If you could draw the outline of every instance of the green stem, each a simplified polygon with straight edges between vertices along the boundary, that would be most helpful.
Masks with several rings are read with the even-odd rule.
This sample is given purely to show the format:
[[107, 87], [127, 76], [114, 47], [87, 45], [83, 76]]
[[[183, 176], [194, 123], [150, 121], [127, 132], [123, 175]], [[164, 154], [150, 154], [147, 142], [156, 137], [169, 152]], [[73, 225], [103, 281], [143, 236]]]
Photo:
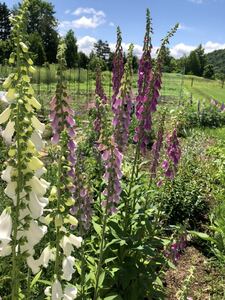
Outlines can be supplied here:
[[131, 194], [132, 186], [133, 188], [134, 179], [136, 178], [137, 170], [137, 164], [139, 156], [140, 150], [139, 142], [136, 146], [135, 152], [135, 156], [132, 170], [130, 184], [129, 183], [128, 193], [126, 197], [125, 206], [125, 222], [124, 220], [125, 228], [125, 233], [127, 230], [130, 212], [129, 209], [129, 199]]
[[100, 250], [99, 259], [97, 268], [96, 279], [95, 289], [94, 296], [93, 300], [97, 300], [99, 291], [99, 286], [98, 288], [99, 283], [99, 279], [101, 274], [101, 270], [103, 257], [103, 253], [105, 237], [106, 227], [108, 214], [107, 216], [107, 206], [109, 205], [106, 205], [105, 213], [103, 219], [103, 225], [101, 237]]
[[[15, 125], [16, 132], [17, 152], [17, 171], [18, 169], [17, 184], [16, 201], [15, 214], [13, 219], [12, 232], [12, 300], [14, 300], [18, 299], [19, 289], [19, 284], [20, 280], [19, 275], [19, 251], [20, 250], [16, 251], [17, 245], [17, 238], [19, 223], [20, 198], [20, 194], [22, 189], [22, 184], [21, 179], [23, 178], [21, 165], [22, 155], [22, 151], [20, 143], [20, 109], [20, 105], [18, 101], [17, 106], [17, 113]], [[18, 76], [20, 79], [20, 57], [19, 40], [19, 36], [17, 39], [17, 62]]]

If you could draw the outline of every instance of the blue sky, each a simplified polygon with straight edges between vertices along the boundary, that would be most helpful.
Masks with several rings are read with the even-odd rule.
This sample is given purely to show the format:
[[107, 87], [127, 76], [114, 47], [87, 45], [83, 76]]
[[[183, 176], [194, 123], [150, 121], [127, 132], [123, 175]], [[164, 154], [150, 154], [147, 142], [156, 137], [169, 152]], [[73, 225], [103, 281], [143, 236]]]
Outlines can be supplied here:
[[[176, 57], [186, 54], [196, 47], [201, 42], [204, 46], [207, 53], [216, 49], [225, 48], [225, 36], [224, 32], [225, 24], [225, 0], [53, 0], [52, 2], [55, 6], [56, 16], [59, 21], [59, 33], [64, 34], [68, 29], [73, 29], [77, 38], [80, 49], [86, 53], [90, 52], [94, 42], [99, 39], [107, 40], [113, 49], [116, 37], [116, 26], [120, 25], [123, 35], [124, 49], [126, 50], [130, 42], [135, 43], [135, 53], [140, 56], [142, 46], [145, 24], [145, 12], [147, 7], [150, 8], [153, 21], [154, 34], [153, 43], [155, 50], [166, 33], [175, 23], [180, 22], [180, 28], [170, 43], [171, 53]], [[18, 1], [15, 0], [4, 0], [10, 7]]]

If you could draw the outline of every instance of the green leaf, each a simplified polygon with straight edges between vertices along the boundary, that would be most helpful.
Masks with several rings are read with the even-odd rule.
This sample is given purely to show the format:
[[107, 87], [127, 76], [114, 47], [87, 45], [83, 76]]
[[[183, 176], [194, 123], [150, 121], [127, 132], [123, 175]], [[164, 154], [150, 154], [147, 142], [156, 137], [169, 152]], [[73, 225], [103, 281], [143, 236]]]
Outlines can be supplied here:
[[204, 240], [211, 241], [209, 242], [214, 242], [214, 239], [207, 234], [205, 233], [193, 231], [189, 231], [189, 233], [198, 237]]
[[92, 224], [93, 222], [93, 226], [95, 230], [99, 237], [101, 237], [102, 230], [100, 225], [98, 224], [93, 221]]
[[99, 281], [98, 285], [101, 286], [102, 286], [103, 283], [105, 278], [105, 271], [104, 271], [100, 274]]
[[42, 273], [42, 271], [41, 271], [37, 273], [33, 279], [31, 283], [30, 288], [32, 288], [38, 281]]
[[38, 280], [39, 283], [43, 283], [45, 285], [50, 285], [51, 287], [52, 282], [51, 281], [43, 280]]
[[121, 300], [123, 299], [119, 296], [121, 295], [115, 294], [111, 294], [113, 295], [108, 296], [105, 298], [103, 299], [106, 300]]

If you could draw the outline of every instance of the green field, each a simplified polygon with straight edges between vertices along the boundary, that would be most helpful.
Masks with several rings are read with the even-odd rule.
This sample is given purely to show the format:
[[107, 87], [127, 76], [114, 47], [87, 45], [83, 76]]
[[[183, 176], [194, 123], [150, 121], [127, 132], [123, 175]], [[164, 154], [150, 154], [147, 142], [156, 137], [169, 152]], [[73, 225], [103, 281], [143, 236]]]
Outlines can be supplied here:
[[[163, 73], [163, 80], [161, 92], [161, 96], [178, 103], [187, 101], [189, 99], [204, 101], [209, 101], [212, 97], [220, 102], [220, 103], [225, 102], [225, 89], [221, 87], [221, 82], [214, 80], [209, 80], [194, 76], [171, 73]], [[94, 100], [95, 90], [95, 73], [89, 70], [79, 69], [70, 69], [65, 72], [65, 76], [67, 81], [68, 90], [73, 99], [73, 103], [74, 108], [80, 110], [86, 105]], [[56, 77], [56, 65], [50, 65], [49, 68], [42, 67], [37, 69], [32, 79], [33, 86], [36, 92], [36, 96], [42, 104], [44, 108], [47, 108], [49, 102], [55, 91], [57, 78]], [[105, 92], [109, 98], [112, 94], [112, 73], [105, 71], [102, 75], [103, 84]], [[0, 78], [3, 79], [12, 71], [8, 66], [0, 66]], [[133, 86], [134, 96], [137, 91], [137, 74], [134, 74], [133, 79]], [[1, 87], [1, 81], [0, 83], [0, 89]]]

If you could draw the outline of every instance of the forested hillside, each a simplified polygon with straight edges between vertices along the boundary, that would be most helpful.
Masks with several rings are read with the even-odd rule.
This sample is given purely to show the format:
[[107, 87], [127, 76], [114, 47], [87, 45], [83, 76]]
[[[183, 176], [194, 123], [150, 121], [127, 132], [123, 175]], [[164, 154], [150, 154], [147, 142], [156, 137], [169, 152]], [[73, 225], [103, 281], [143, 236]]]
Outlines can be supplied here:
[[207, 54], [206, 56], [208, 61], [208, 63], [213, 65], [216, 73], [225, 73], [225, 49], [221, 49], [223, 50], [217, 50]]

